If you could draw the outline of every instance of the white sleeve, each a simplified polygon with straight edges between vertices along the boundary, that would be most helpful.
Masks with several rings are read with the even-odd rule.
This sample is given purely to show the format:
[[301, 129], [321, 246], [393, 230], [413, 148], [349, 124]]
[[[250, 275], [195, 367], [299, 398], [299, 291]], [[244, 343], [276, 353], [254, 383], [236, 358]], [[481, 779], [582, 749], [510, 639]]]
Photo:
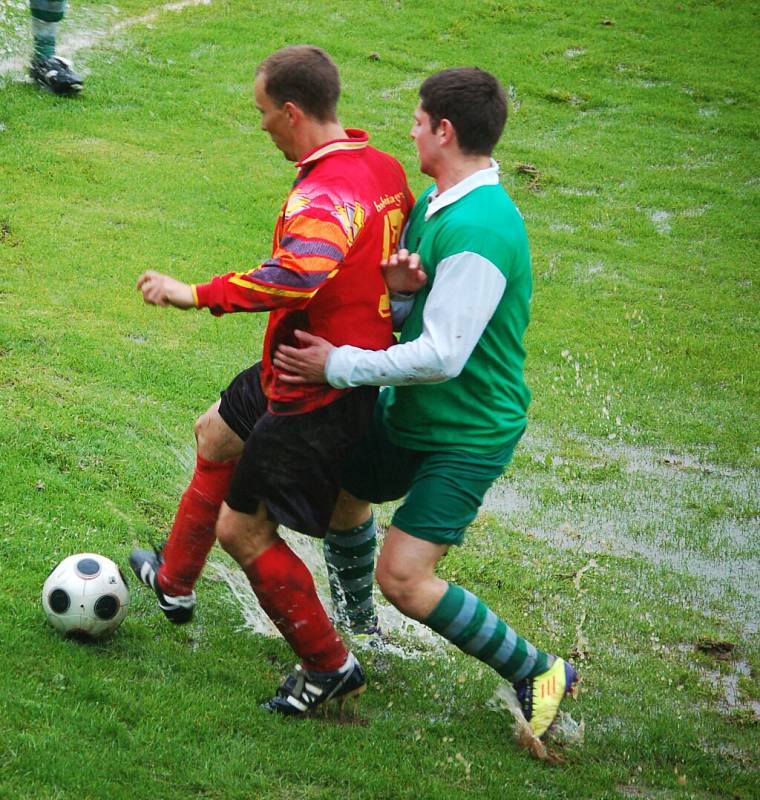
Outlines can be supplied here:
[[380, 351], [365, 350], [351, 346], [342, 346], [332, 350], [326, 365], [326, 380], [337, 389], [363, 385], [401, 385], [444, 382], [460, 374], [502, 297], [506, 287], [506, 278], [493, 263], [476, 253], [464, 252], [446, 258], [438, 264], [434, 281], [424, 307], [422, 333], [417, 339]]

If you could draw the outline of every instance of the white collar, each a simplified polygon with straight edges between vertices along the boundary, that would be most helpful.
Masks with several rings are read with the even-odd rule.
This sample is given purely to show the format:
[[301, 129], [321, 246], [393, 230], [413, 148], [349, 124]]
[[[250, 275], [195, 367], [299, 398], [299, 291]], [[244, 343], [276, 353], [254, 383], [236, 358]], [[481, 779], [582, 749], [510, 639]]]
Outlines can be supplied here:
[[489, 167], [477, 171], [448, 189], [439, 195], [436, 187], [428, 196], [428, 204], [425, 214], [425, 221], [429, 220], [439, 210], [457, 201], [475, 189], [487, 185], [495, 185], [499, 183], [499, 166], [495, 160], [491, 158]]

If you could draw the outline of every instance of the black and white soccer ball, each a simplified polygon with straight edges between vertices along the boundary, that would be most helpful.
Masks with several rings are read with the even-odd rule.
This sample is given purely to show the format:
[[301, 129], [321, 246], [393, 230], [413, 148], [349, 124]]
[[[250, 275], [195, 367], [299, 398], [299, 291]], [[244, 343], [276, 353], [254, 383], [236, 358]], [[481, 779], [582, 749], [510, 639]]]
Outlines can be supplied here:
[[118, 566], [108, 558], [94, 553], [82, 553], [67, 557], [54, 568], [45, 582], [42, 593], [42, 604], [49, 623], [65, 636], [88, 639], [99, 639], [113, 633], [127, 615], [129, 600], [128, 586]]

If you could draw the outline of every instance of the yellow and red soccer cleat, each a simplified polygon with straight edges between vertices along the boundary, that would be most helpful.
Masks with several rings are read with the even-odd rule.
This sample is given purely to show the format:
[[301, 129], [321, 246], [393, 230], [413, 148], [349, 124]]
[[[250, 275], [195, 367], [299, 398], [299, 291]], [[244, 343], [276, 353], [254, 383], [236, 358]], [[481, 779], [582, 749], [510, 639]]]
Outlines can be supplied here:
[[540, 675], [517, 682], [514, 687], [525, 718], [529, 723], [534, 736], [541, 737], [549, 728], [556, 718], [562, 700], [567, 694], [571, 694], [574, 686], [578, 681], [578, 674], [571, 664], [558, 657], [549, 669]]

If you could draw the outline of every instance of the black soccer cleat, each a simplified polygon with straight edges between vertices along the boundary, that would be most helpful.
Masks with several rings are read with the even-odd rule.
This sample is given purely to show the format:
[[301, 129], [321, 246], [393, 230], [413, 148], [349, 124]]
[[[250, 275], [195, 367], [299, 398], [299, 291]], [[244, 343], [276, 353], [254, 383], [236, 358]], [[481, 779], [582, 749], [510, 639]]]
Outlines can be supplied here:
[[31, 64], [29, 72], [32, 79], [36, 81], [38, 85], [59, 95], [71, 95], [78, 94], [83, 88], [84, 78], [72, 70], [70, 62], [57, 56], [53, 56], [46, 59], [34, 59]]
[[342, 668], [333, 672], [324, 672], [308, 671], [298, 664], [279, 688], [275, 697], [264, 703], [262, 707], [269, 711], [289, 716], [303, 716], [331, 701], [339, 701], [342, 715], [344, 705], [347, 699], [357, 697], [366, 690], [366, 682], [362, 668], [352, 653]]
[[131, 568], [140, 581], [153, 590], [158, 600], [159, 607], [171, 622], [178, 625], [185, 624], [191, 621], [196, 603], [196, 597], [195, 592], [185, 595], [172, 596], [165, 593], [159, 585], [157, 575], [162, 562], [161, 552], [154, 547], [153, 551], [138, 549], [132, 551], [129, 558]]

